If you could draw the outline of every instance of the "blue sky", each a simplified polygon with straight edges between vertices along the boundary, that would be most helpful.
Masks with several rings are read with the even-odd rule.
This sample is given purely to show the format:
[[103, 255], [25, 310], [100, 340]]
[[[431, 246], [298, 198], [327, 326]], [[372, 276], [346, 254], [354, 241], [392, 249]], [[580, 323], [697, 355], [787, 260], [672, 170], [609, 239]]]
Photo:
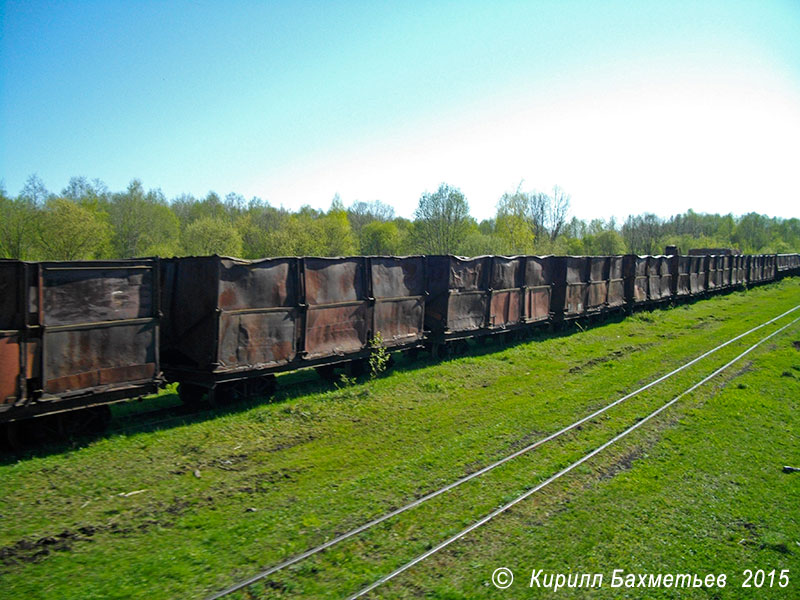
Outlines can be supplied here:
[[134, 176], [171, 198], [185, 192], [200, 197], [211, 191], [257, 196], [277, 205], [327, 207], [336, 192], [344, 202], [379, 199], [392, 204], [400, 215], [411, 216], [421, 193], [443, 182], [462, 188], [476, 218], [491, 217], [501, 193], [521, 187], [546, 191], [557, 184], [572, 195], [572, 213], [583, 218], [623, 216], [648, 210], [664, 216], [685, 210], [743, 213], [754, 209], [774, 216], [800, 215], [800, 1], [608, 2], [93, 2], [76, 2], [0, 2], [0, 176], [8, 193], [16, 194], [34, 172], [55, 192], [76, 175], [102, 179], [112, 190], [124, 189]]

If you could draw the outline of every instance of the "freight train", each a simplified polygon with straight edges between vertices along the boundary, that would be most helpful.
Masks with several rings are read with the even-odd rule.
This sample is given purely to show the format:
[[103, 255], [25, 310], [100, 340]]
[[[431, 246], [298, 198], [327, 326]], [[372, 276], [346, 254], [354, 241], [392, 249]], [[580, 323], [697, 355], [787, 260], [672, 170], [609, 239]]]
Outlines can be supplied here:
[[0, 420], [17, 442], [22, 430], [14, 425], [40, 416], [59, 415], [66, 418], [38, 420], [52, 427], [102, 427], [109, 417], [108, 404], [150, 394], [168, 382], [177, 382], [179, 395], [186, 402], [271, 394], [277, 373], [311, 367], [329, 379], [341, 368], [352, 375], [362, 372], [377, 344], [389, 352], [426, 349], [439, 356], [466, 349], [466, 339], [526, 333], [534, 328], [693, 298], [800, 274], [800, 254], [756, 255], [692, 254], [660, 256], [423, 256], [291, 257], [245, 260], [218, 256], [104, 261], [33, 262], [0, 259]]

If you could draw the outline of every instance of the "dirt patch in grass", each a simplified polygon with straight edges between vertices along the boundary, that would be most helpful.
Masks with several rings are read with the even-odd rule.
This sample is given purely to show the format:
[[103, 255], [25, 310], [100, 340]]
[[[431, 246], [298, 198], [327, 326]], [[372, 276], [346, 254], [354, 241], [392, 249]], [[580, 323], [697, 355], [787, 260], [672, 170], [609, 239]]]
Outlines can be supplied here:
[[[24, 563], [39, 562], [55, 552], [68, 552], [73, 550], [76, 544], [96, 541], [94, 537], [101, 534], [125, 536], [146, 532], [154, 527], [170, 528], [174, 526], [174, 519], [183, 515], [198, 504], [177, 497], [170, 503], [154, 510], [136, 511], [137, 522], [126, 524], [115, 522], [97, 525], [85, 525], [72, 529], [68, 529], [56, 534], [49, 534], [35, 539], [25, 538], [0, 548], [0, 564], [8, 566]], [[201, 504], [213, 504], [213, 498], [209, 496], [201, 500]]]
[[641, 458], [644, 454], [644, 448], [635, 448], [620, 457], [610, 465], [600, 471], [599, 476], [599, 480], [607, 480], [612, 478], [621, 472], [631, 469], [633, 462]]
[[35, 540], [25, 539], [19, 540], [13, 544], [0, 548], [0, 561], [5, 565], [12, 565], [22, 563], [38, 562], [53, 552], [66, 551], [72, 550], [74, 543], [80, 541], [94, 541], [90, 538], [97, 532], [97, 527], [81, 527], [74, 531], [66, 530], [54, 535], [44, 536]]
[[249, 494], [265, 493], [274, 491], [274, 485], [281, 483], [287, 483], [297, 479], [297, 475], [307, 470], [309, 467], [299, 467], [297, 468], [279, 469], [255, 475], [252, 479], [250, 485], [238, 489], [239, 492]]
[[278, 443], [273, 445], [266, 449], [267, 452], [277, 452], [283, 450], [290, 449], [303, 444], [313, 441], [317, 436], [309, 432], [305, 433], [299, 433], [285, 439]]
[[591, 359], [579, 365], [574, 366], [569, 369], [569, 373], [574, 374], [597, 365], [605, 363], [621, 357], [629, 355], [637, 351], [644, 350], [654, 345], [651, 343], [646, 344], [626, 346], [620, 349], [603, 356]]

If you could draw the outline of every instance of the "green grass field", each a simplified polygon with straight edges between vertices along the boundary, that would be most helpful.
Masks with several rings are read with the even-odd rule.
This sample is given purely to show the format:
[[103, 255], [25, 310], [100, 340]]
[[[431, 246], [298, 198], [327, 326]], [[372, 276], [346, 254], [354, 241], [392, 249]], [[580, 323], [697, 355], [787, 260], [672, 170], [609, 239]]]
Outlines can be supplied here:
[[[293, 382], [268, 403], [253, 402], [151, 422], [139, 415], [148, 405], [119, 405], [109, 435], [41, 449], [25, 457], [6, 457], [0, 466], [0, 587], [3, 598], [200, 598], [478, 469], [587, 414], [724, 341], [800, 303], [800, 280], [793, 280], [612, 321], [566, 335], [547, 335], [515, 345], [473, 345], [468, 356], [441, 362], [404, 362], [382, 378], [336, 389], [317, 383], [312, 374], [292, 374], [280, 379]], [[562, 589], [554, 594], [569, 598], [799, 598], [800, 589], [800, 473], [782, 473], [783, 465], [800, 466], [800, 329], [799, 322], [611, 448], [469, 535], [375, 590], [373, 598], [531, 598], [552, 596], [552, 590], [527, 587], [533, 568], [548, 573], [604, 573], [604, 586], [598, 589]], [[616, 407], [577, 430], [337, 546], [282, 571], [234, 597], [343, 598], [385, 575], [586, 454], [796, 316], [799, 312], [742, 339], [656, 387]], [[725, 589], [611, 589], [614, 568], [634, 573], [726, 573]], [[741, 588], [744, 569], [789, 569], [789, 587]], [[495, 589], [490, 578], [497, 567], [511, 568], [516, 578], [509, 590]], [[166, 391], [154, 404], [176, 405], [175, 395]]]

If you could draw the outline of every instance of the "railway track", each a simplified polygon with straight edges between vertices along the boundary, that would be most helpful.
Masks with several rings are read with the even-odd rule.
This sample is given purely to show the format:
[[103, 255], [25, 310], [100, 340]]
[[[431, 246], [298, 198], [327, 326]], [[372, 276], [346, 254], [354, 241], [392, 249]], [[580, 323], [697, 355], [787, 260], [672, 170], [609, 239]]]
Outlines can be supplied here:
[[703, 385], [727, 369], [762, 344], [791, 326], [800, 321], [800, 316], [776, 330], [749, 347], [730, 361], [644, 417], [623, 431], [550, 477], [512, 500], [473, 523], [469, 526], [398, 568], [348, 597], [348, 600], [355, 600], [363, 596], [470, 533], [565, 475], [642, 426], [677, 402], [682, 398]]
[[[634, 397], [685, 370], [722, 349], [751, 334], [768, 326], [800, 309], [798, 305], [716, 346], [652, 381], [554, 432], [464, 477], [450, 483], [396, 509], [382, 515], [306, 551], [288, 558], [224, 589], [209, 596], [206, 600], [217, 600], [249, 587], [277, 572], [307, 559], [447, 492], [465, 483], [481, 476], [512, 460], [556, 439], [629, 399]], [[766, 336], [724, 365], [607, 442], [549, 478], [450, 538], [351, 596], [351, 600], [362, 596], [469, 533], [569, 472], [644, 424], [676, 402], [725, 370], [766, 341], [800, 320], [799, 317]]]

